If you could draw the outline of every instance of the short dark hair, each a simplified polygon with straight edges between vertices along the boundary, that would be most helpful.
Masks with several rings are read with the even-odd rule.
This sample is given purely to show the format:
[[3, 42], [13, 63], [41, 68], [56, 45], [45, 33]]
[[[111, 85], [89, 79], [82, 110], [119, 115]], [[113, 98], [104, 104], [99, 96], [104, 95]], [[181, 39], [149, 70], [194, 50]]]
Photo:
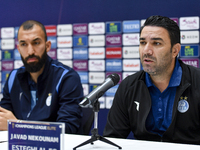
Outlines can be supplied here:
[[32, 20], [28, 20], [24, 22], [23, 22], [19, 28], [19, 30], [22, 26], [23, 30], [28, 30], [32, 29], [34, 25], [36, 25], [40, 26], [44, 33], [45, 39], [45, 41], [47, 41], [47, 37], [46, 30], [43, 24], [38, 21]]
[[155, 16], [151, 16], [148, 18], [146, 20], [144, 24], [141, 28], [140, 31], [140, 35], [142, 31], [145, 26], [156, 26], [165, 28], [168, 32], [170, 37], [171, 43], [171, 48], [174, 44], [179, 43], [180, 43], [180, 31], [179, 27], [177, 23], [171, 19], [167, 17], [156, 15]]

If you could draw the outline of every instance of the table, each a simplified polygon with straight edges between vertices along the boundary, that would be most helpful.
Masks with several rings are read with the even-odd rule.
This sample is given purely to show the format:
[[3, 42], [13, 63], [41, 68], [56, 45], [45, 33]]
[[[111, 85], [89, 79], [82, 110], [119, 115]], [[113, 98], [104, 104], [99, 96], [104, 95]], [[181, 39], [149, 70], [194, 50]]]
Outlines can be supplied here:
[[[200, 146], [196, 145], [183, 144], [179, 144], [163, 142], [158, 142], [144, 141], [138, 140], [124, 139], [110, 138], [106, 138], [109, 140], [122, 147], [122, 150], [200, 150]], [[77, 135], [69, 134], [65, 134], [64, 138], [65, 142], [65, 150], [73, 150], [73, 148], [91, 138], [91, 136]], [[103, 142], [98, 140], [99, 141], [95, 141], [93, 145], [92, 144], [88, 144], [81, 147], [77, 148], [77, 150], [118, 150], [118, 148], [109, 144]], [[7, 141], [8, 135], [7, 131], [0, 131], [0, 141]], [[0, 149], [3, 150], [7, 150], [8, 142], [2, 142], [4, 143], [0, 143]]]

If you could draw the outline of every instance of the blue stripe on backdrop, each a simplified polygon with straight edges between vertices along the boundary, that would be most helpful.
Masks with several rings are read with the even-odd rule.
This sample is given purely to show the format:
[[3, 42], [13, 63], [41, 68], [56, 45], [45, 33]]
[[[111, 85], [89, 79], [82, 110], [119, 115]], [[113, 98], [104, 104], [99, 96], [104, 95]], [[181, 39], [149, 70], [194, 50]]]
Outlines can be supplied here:
[[0, 27], [18, 26], [26, 20], [30, 19], [34, 19], [39, 21], [46, 25], [56, 24], [77, 23], [83, 23], [105, 21], [131, 20], [144, 19], [151, 15], [162, 15], [170, 17], [192, 16], [196, 16], [200, 14], [200, 0], [175, 0], [162, 0], [164, 1], [156, 0], [151, 1], [147, 0], [97, 0], [99, 1], [91, 0], [78, 0], [74, 1], [68, 0], [55, 0], [57, 1], [49, 0], [28, 0], [20, 0], [16, 1], [10, 0], [5, 1], [0, 1], [0, 15]]

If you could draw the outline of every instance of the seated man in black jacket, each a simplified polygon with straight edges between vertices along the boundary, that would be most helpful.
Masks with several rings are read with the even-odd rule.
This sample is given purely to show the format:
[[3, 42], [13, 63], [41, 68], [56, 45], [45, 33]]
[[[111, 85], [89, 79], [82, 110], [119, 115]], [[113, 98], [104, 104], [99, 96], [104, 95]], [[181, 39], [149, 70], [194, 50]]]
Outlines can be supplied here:
[[129, 134], [132, 131], [136, 139], [157, 141], [162, 141], [180, 143], [200, 144], [200, 74], [200, 69], [185, 64], [176, 58], [181, 48], [180, 41], [180, 30], [177, 23], [167, 17], [157, 16], [150, 16], [145, 22], [140, 31], [140, 47], [139, 45], [140, 58], [143, 68], [144, 69], [128, 77], [122, 81], [117, 91], [111, 108], [109, 112], [106, 126], [104, 132], [104, 136], [126, 138]]

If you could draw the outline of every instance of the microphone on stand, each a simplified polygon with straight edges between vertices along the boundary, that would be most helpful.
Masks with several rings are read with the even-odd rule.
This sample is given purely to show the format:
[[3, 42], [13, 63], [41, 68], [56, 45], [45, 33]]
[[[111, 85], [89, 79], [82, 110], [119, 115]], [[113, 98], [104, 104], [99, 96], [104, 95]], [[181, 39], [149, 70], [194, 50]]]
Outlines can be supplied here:
[[114, 74], [109, 75], [106, 79], [101, 85], [96, 88], [90, 93], [86, 96], [85, 97], [79, 104], [81, 107], [87, 107], [89, 105], [93, 105], [94, 102], [100, 97], [110, 88], [114, 86], [119, 82], [120, 78], [118, 74], [116, 73], [112, 73]]

